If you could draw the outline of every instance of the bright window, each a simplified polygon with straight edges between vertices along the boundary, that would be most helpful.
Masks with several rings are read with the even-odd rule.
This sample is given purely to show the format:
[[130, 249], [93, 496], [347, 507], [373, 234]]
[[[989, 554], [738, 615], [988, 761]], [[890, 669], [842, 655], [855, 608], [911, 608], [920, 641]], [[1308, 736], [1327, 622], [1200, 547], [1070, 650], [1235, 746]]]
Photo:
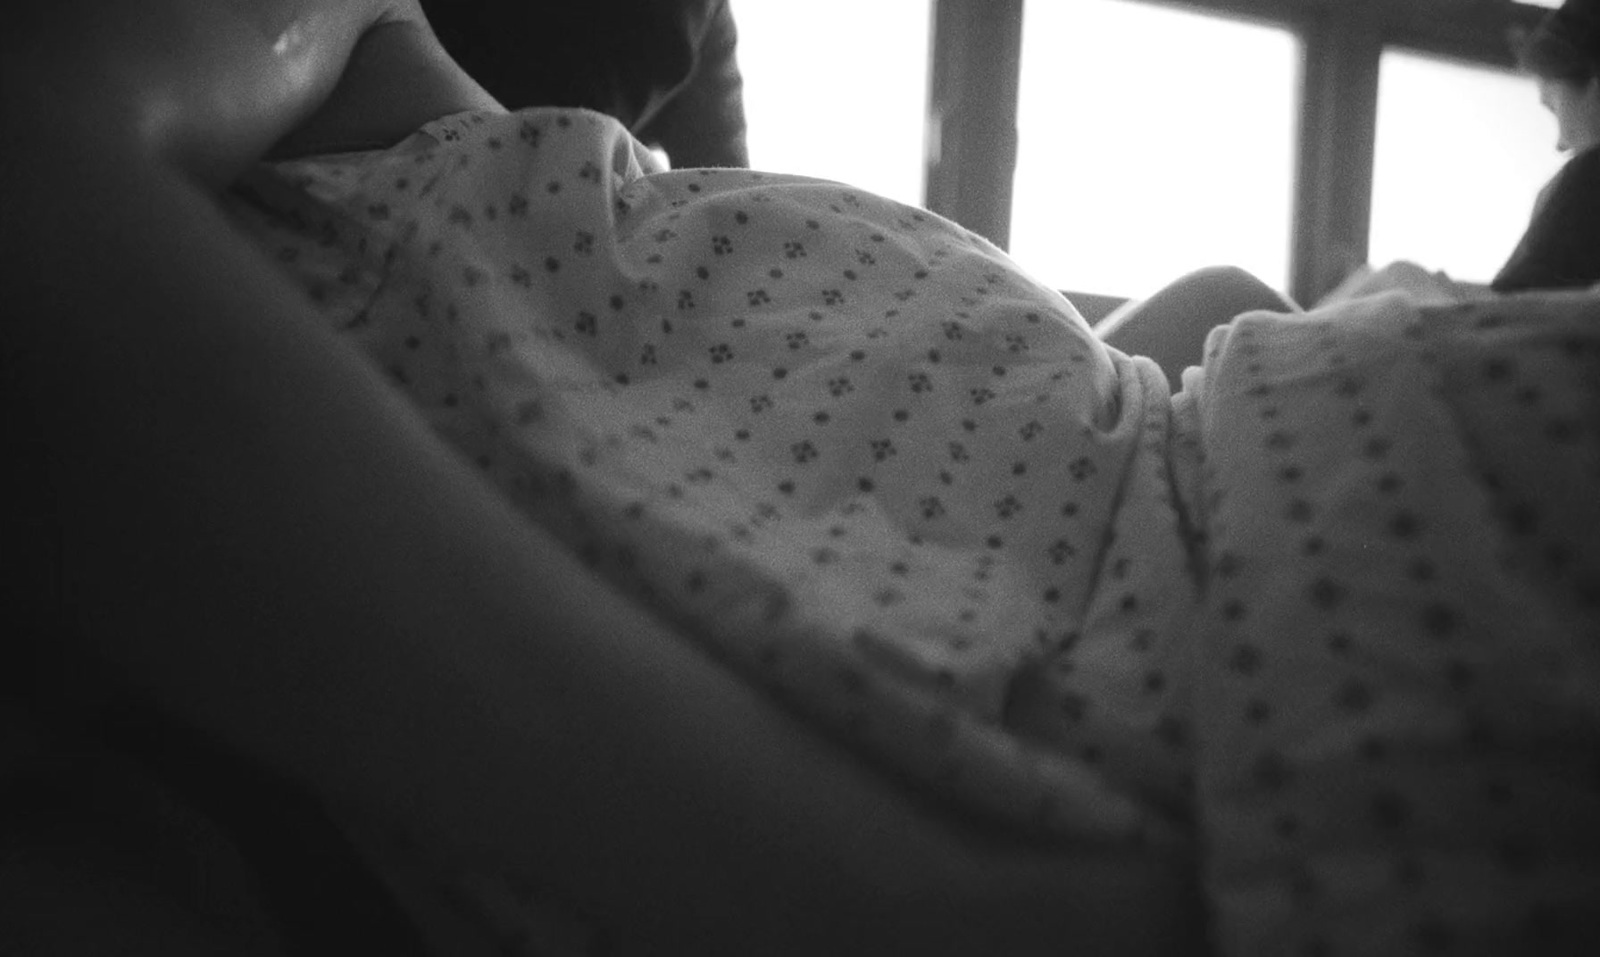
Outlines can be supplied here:
[[1555, 151], [1556, 130], [1553, 118], [1540, 106], [1535, 82], [1514, 73], [1391, 50], [1382, 59], [1369, 260], [1378, 265], [1403, 258], [1467, 281], [1486, 282], [1498, 271], [1526, 227], [1537, 192], [1558, 169], [1563, 157]]
[[931, 0], [808, 0], [804, 3], [763, 0], [730, 0], [739, 36], [738, 61], [743, 77], [751, 165], [755, 168], [838, 180], [914, 205], [923, 204], [924, 132], [928, 93]]
[[1019, 157], [1015, 176], [1010, 249], [1018, 261], [1048, 283], [1072, 291], [1141, 297], [1185, 272], [1217, 263], [1241, 266], [1279, 289], [1288, 287], [1300, 46], [1285, 29], [1125, 0], [1038, 1], [1025, 6], [1019, 111]]

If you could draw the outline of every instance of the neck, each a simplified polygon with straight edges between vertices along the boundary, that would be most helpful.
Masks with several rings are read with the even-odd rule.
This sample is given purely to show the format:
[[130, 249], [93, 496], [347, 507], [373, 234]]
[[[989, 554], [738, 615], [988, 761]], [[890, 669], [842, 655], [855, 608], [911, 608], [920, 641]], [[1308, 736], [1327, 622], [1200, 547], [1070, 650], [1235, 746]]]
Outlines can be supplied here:
[[398, 19], [371, 27], [357, 43], [338, 84], [318, 110], [274, 146], [268, 156], [278, 159], [388, 147], [400, 141], [427, 122], [449, 114], [471, 110], [501, 111], [505, 109], [447, 55], [424, 22]]

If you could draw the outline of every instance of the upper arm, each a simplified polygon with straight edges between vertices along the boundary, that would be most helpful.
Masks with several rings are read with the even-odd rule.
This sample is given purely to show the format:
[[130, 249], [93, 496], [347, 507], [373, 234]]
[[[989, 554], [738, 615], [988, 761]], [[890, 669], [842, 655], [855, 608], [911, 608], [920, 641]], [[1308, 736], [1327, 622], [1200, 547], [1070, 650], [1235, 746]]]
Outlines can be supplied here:
[[421, 17], [414, 0], [141, 0], [124, 3], [97, 3], [90, 0], [40, 0], [27, 6], [4, 43], [5, 121], [48, 125], [52, 133], [107, 149], [126, 149], [173, 164], [207, 182], [223, 182], [312, 115], [338, 84], [352, 49], [368, 28], [392, 18]]
[[1543, 192], [1524, 235], [1491, 286], [1497, 292], [1512, 292], [1535, 289], [1584, 288], [1600, 280], [1600, 150], [1572, 158]]
[[635, 131], [641, 140], [664, 148], [675, 167], [715, 166], [747, 167], [749, 163], [742, 92], [743, 83], [737, 61], [737, 30], [730, 5], [724, 2], [709, 14], [691, 72], [661, 108]]

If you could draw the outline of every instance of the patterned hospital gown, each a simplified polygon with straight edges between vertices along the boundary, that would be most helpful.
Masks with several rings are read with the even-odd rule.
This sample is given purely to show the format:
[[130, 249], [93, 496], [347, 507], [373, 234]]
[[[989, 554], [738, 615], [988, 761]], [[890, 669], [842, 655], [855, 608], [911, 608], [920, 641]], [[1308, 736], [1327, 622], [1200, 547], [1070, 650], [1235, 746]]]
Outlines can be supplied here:
[[1396, 296], [1300, 317], [1253, 314], [1217, 331], [1175, 398], [1155, 364], [1105, 348], [1064, 298], [1032, 281], [988, 242], [936, 216], [834, 183], [738, 170], [665, 171], [613, 121], [577, 110], [447, 116], [395, 149], [262, 166], [230, 198], [233, 217], [302, 284], [329, 324], [359, 345], [437, 430], [517, 506], [618, 587], [836, 737], [959, 810], [1055, 841], [1197, 842], [1220, 951], [1242, 954], [1486, 951], [1592, 935], [1600, 889], [1600, 397], [1600, 306], [1572, 295], [1420, 311]]

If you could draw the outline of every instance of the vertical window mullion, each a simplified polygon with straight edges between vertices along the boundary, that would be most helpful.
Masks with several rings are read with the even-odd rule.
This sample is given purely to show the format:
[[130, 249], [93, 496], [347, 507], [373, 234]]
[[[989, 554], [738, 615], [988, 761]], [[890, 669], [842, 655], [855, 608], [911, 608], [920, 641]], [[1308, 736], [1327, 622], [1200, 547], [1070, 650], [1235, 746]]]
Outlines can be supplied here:
[[928, 208], [954, 220], [1004, 248], [1009, 238], [1012, 178], [1016, 159], [1016, 106], [1021, 43], [1022, 0], [937, 0], [933, 25], [929, 117], [929, 141], [925, 197]]
[[1300, 302], [1314, 302], [1367, 259], [1376, 132], [1379, 67], [1383, 45], [1381, 35], [1370, 25], [1319, 17], [1305, 24], [1302, 34], [1304, 49], [1292, 267], [1292, 293]]

